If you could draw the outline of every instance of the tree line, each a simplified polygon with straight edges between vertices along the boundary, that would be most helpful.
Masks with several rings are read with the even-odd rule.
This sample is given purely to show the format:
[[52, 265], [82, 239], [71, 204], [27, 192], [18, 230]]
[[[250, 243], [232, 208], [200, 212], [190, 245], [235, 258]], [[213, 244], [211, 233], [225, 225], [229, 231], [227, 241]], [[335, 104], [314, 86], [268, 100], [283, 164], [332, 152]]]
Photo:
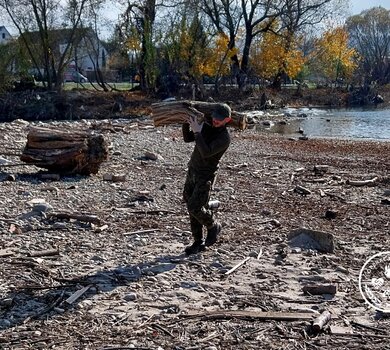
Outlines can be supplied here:
[[[2, 46], [0, 52], [0, 77], [5, 87], [15, 74], [23, 75], [35, 69], [43, 72], [46, 78], [44, 83], [49, 90], [62, 88], [62, 77], [70, 62], [74, 60], [81, 45], [86, 48], [93, 63], [94, 77], [98, 86], [107, 91], [111, 88], [104, 72], [109, 68], [125, 74], [137, 75], [141, 89], [148, 92], [163, 91], [172, 93], [184, 84], [194, 86], [202, 93], [205, 82], [212, 83], [217, 93], [222, 83], [233, 84], [242, 90], [252, 83], [267, 84], [279, 89], [285, 81], [313, 81], [325, 84], [344, 84], [365, 85], [373, 83], [388, 84], [390, 79], [390, 11], [380, 7], [374, 7], [357, 15], [348, 17], [345, 11], [348, 0], [134, 0], [118, 2], [122, 10], [108, 40], [102, 41], [100, 37], [107, 9], [105, 0], [32, 0], [24, 1], [0, 0], [2, 12], [18, 31], [17, 39]], [[108, 49], [109, 54], [104, 66], [100, 63], [101, 45]]]

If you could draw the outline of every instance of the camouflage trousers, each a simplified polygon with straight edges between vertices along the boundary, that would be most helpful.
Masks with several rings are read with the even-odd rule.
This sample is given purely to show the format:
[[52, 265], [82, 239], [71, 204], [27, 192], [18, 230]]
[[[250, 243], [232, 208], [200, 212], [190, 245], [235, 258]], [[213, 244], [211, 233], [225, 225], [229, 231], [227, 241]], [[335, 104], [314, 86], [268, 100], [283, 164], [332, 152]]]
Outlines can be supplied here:
[[191, 231], [195, 241], [201, 241], [203, 237], [203, 226], [209, 228], [214, 224], [213, 213], [208, 207], [208, 203], [210, 198], [210, 195], [215, 178], [216, 173], [204, 174], [205, 173], [199, 174], [193, 169], [189, 168], [187, 174], [183, 192], [183, 198], [186, 203], [190, 219]]

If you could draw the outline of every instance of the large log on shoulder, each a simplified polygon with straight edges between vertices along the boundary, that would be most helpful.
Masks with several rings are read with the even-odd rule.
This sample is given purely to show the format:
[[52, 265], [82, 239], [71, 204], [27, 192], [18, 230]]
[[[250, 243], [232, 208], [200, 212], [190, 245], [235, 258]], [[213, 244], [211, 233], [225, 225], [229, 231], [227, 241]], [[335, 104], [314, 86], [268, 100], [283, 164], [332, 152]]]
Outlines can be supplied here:
[[57, 130], [46, 128], [37, 127], [31, 129], [27, 136], [27, 142], [20, 159], [24, 162], [62, 174], [77, 174], [88, 175], [97, 173], [102, 162], [108, 158], [108, 147], [104, 136], [100, 134], [94, 134], [89, 132], [69, 130]]
[[[221, 106], [221, 103], [197, 101], [182, 100], [182, 101], [163, 102], [154, 104], [152, 106], [152, 117], [155, 126], [159, 126], [173, 124], [180, 124], [188, 122], [190, 116], [196, 116], [200, 122], [204, 117], [211, 116], [214, 110]], [[232, 121], [226, 125], [242, 130], [246, 129], [246, 116], [243, 114], [238, 112], [232, 111]]]

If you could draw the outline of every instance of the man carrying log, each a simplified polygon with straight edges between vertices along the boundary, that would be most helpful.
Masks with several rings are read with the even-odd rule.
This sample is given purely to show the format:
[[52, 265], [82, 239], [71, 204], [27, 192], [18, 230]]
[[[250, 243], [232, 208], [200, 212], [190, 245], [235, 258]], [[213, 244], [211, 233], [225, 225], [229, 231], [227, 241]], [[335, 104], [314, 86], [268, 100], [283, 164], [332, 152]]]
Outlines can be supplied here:
[[[191, 142], [195, 141], [195, 146], [188, 165], [188, 170], [184, 187], [183, 196], [186, 203], [190, 218], [190, 224], [191, 230], [194, 240], [193, 244], [185, 248], [185, 253], [188, 255], [195, 254], [204, 250], [206, 246], [210, 246], [217, 242], [217, 238], [221, 231], [221, 224], [214, 220], [212, 212], [208, 206], [211, 191], [218, 168], [219, 162], [221, 158], [230, 145], [230, 137], [226, 125], [231, 119], [231, 110], [229, 106], [225, 104], [219, 104], [209, 115], [205, 114], [203, 121], [199, 122], [196, 116], [190, 116], [189, 123], [183, 123], [182, 129], [183, 133], [183, 138], [185, 142]], [[207, 235], [205, 240], [203, 240], [203, 227], [207, 228]]]

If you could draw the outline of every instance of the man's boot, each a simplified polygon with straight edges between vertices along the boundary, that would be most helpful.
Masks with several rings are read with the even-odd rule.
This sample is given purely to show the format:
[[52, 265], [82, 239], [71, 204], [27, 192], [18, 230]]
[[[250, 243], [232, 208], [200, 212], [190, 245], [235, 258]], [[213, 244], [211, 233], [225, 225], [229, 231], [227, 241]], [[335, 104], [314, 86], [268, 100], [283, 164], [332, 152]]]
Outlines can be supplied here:
[[218, 222], [216, 222], [206, 231], [208, 232], [207, 235], [205, 242], [205, 246], [210, 246], [216, 243], [217, 242], [217, 238], [221, 231], [222, 227]]
[[200, 252], [205, 250], [204, 242], [203, 237], [203, 232], [202, 225], [197, 221], [193, 219], [192, 221], [191, 219], [191, 226], [192, 236], [194, 240], [193, 244], [186, 247], [184, 252], [188, 255], [196, 254]]
[[192, 245], [190, 245], [185, 248], [185, 252], [187, 255], [191, 255], [196, 254], [205, 250], [205, 246], [202, 240], [200, 241], [194, 241]]

